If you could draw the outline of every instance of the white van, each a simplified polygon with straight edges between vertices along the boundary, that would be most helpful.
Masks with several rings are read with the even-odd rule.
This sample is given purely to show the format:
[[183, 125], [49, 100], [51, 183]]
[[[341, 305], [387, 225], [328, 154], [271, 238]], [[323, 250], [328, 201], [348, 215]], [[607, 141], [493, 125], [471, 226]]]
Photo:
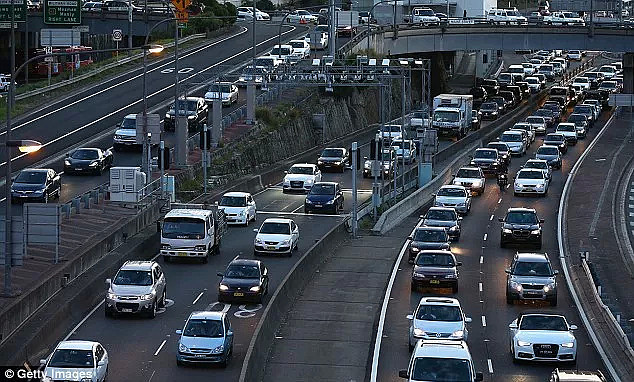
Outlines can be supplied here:
[[492, 8], [487, 12], [486, 19], [489, 23], [493, 24], [520, 25], [528, 25], [527, 18], [521, 15], [517, 9], [518, 8], [506, 9]]

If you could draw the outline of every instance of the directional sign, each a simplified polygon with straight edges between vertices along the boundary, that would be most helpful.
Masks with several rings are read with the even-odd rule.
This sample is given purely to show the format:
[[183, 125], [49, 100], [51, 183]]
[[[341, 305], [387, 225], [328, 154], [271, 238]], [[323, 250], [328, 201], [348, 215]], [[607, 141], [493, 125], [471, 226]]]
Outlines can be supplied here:
[[66, 47], [77, 46], [81, 44], [81, 31], [74, 29], [41, 29], [40, 34], [40, 45], [43, 46]]
[[44, 0], [44, 24], [63, 25], [77, 25], [81, 24], [81, 0]]
[[[17, 22], [22, 22], [26, 21], [27, 5], [25, 0], [13, 0], [15, 5], [15, 11], [14, 20]], [[9, 22], [9, 26], [10, 28], [11, 14], [11, 6], [12, 0], [0, 0], [0, 22]]]
[[112, 33], [112, 40], [116, 42], [122, 41], [123, 37], [122, 30], [118, 29], [114, 29]]

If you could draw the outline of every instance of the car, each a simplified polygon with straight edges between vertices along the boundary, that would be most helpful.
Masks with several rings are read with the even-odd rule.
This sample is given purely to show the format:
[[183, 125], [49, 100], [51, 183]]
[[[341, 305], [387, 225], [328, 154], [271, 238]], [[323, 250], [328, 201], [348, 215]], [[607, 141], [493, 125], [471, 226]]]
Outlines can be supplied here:
[[510, 349], [514, 362], [523, 361], [566, 362], [576, 364], [577, 348], [577, 342], [573, 332], [578, 327], [569, 324], [563, 315], [548, 313], [541, 313], [523, 312], [514, 320], [509, 325]]
[[36, 202], [46, 203], [51, 199], [55, 198], [59, 199], [61, 195], [61, 175], [52, 169], [45, 169], [25, 168], [14, 178], [10, 188], [11, 196], [11, 203]]
[[345, 170], [346, 165], [350, 160], [350, 154], [348, 150], [344, 148], [325, 148], [321, 153], [317, 161], [317, 165], [322, 172], [328, 169], [333, 169], [343, 173]]
[[414, 260], [420, 251], [425, 250], [450, 250], [450, 239], [446, 231], [443, 227], [439, 227], [417, 226], [412, 235], [408, 238], [410, 241], [408, 247], [408, 263], [413, 264]]
[[[178, 104], [178, 116], [187, 116], [187, 124], [189, 132], [198, 130], [207, 122], [209, 110], [204, 98], [198, 97], [187, 97], [186, 99], [180, 98]], [[174, 104], [172, 104], [165, 116], [164, 125], [165, 130], [170, 131], [175, 131], [176, 118], [175, 120], [176, 113]]]
[[440, 19], [437, 17], [432, 9], [427, 7], [422, 8], [414, 8], [412, 11], [412, 23], [419, 24], [423, 26], [436, 25], [436, 26], [440, 24]]
[[[506, 72], [513, 74], [520, 74], [522, 81], [528, 73], [526, 71], [523, 65], [519, 64], [521, 65], [511, 65], [507, 68]], [[534, 68], [530, 67], [532, 68], [531, 74], [534, 73]]]
[[511, 73], [503, 72], [498, 75], [496, 79], [500, 86], [507, 85], [513, 85], [514, 83], [513, 77]]
[[498, 150], [498, 155], [500, 159], [500, 160], [507, 168], [510, 163], [511, 157], [509, 146], [505, 143], [497, 141], [493, 141], [493, 142], [488, 143], [486, 147], [484, 148], [494, 149]]
[[[130, 5], [127, 1], [113, 0], [107, 0], [103, 2], [102, 9], [104, 11], [116, 12], [119, 11], [124, 12], [128, 12]], [[139, 12], [144, 9], [135, 5], [131, 5], [132, 11], [135, 12]]]
[[552, 110], [548, 109], [540, 108], [532, 114], [536, 116], [540, 116], [544, 117], [545, 121], [546, 121], [547, 127], [553, 127], [555, 123], [555, 116]]
[[[10, 80], [11, 76], [7, 74], [0, 74], [0, 91], [7, 92], [8, 92], [10, 84]], [[17, 86], [17, 82], [14, 81], [14, 90]]]
[[525, 122], [530, 124], [533, 126], [536, 135], [542, 135], [546, 134], [547, 127], [547, 123], [544, 117], [542, 116], [530, 116], [525, 119]]
[[546, 160], [538, 159], [530, 159], [521, 167], [524, 169], [537, 169], [541, 170], [544, 174], [545, 178], [549, 180], [550, 181], [552, 177], [552, 172], [551, 168]]
[[539, 219], [535, 209], [529, 208], [524, 208], [512, 207], [507, 210], [504, 218], [497, 219], [501, 222], [501, 233], [500, 246], [503, 248], [511, 243], [532, 244], [541, 250], [542, 242], [542, 229], [543, 219]]
[[459, 213], [464, 215], [469, 213], [471, 206], [471, 194], [464, 186], [458, 185], [444, 185], [436, 192], [434, 202], [434, 207], [452, 207]]
[[[536, 68], [540, 67], [538, 66], [546, 62], [541, 56], [535, 56], [531, 58], [530, 58], [528, 62], [535, 68]], [[535, 72], [535, 70], [533, 74], [534, 76]]]
[[238, 79], [235, 83], [238, 87], [245, 87], [251, 83], [255, 83], [256, 87], [261, 87], [268, 78], [268, 73], [266, 69], [262, 67], [255, 67], [248, 65], [250, 66], [245, 67], [242, 72]]
[[479, 130], [481, 126], [482, 114], [482, 112], [477, 110], [472, 110], [471, 121], [471, 129], [474, 130]]
[[[387, 178], [393, 175], [395, 166], [395, 153], [392, 148], [382, 150], [381, 157], [377, 159], [379, 160], [380, 172], [378, 173], [379, 179], [382, 175]], [[364, 165], [363, 177], [366, 178], [372, 176], [372, 160], [368, 160], [366, 156], [365, 160]]]
[[176, 360], [178, 367], [187, 364], [218, 364], [223, 368], [227, 367], [233, 354], [234, 333], [227, 313], [223, 311], [195, 311], [190, 314], [184, 325], [182, 330], [176, 330], [176, 334], [179, 335], [178, 346], [176, 356]]
[[588, 71], [590, 72], [585, 72], [584, 74], [590, 81], [590, 85], [591, 83], [590, 89], [597, 89], [600, 85], [604, 78], [603, 74], [599, 72], [595, 71]]
[[[237, 7], [237, 15], [238, 19], [249, 20], [253, 20], [253, 7]], [[256, 7], [255, 12], [255, 17], [257, 21], [270, 21], [270, 15], [267, 13], [259, 10]]]
[[607, 382], [607, 380], [601, 371], [566, 370], [561, 370], [557, 367], [552, 373], [550, 377], [549, 382]]
[[317, 23], [318, 17], [312, 14], [306, 10], [296, 10], [288, 13], [285, 20], [289, 23]]
[[490, 97], [488, 101], [493, 102], [498, 105], [498, 116], [499, 116], [504, 113], [507, 109], [511, 107], [510, 104], [504, 97], [498, 95], [496, 96]]
[[297, 250], [300, 236], [298, 225], [293, 220], [284, 218], [267, 218], [262, 224], [259, 229], [254, 229], [256, 236], [254, 240], [254, 255], [257, 256], [261, 254], [284, 254], [288, 256], [292, 256], [293, 251]]
[[384, 146], [391, 145], [391, 141], [402, 136], [403, 135], [402, 126], [397, 124], [387, 124], [377, 131], [376, 138], [377, 140], [381, 140], [388, 143], [384, 143]]
[[514, 189], [514, 195], [517, 196], [525, 194], [536, 194], [542, 196], [546, 196], [548, 192], [549, 180], [541, 169], [535, 169], [524, 168], [519, 170], [516, 174], [513, 185]]
[[494, 102], [484, 102], [480, 107], [479, 114], [480, 112], [481, 118], [481, 119], [486, 120], [496, 120], [501, 112], [498, 103]]
[[533, 77], [537, 77], [540, 81], [542, 85], [542, 89], [546, 86], [547, 80], [546, 76], [542, 73], [537, 72], [537, 73], [534, 74]]
[[399, 138], [392, 140], [392, 147], [395, 153], [397, 162], [407, 164], [411, 164], [416, 160], [417, 156], [417, 152], [415, 143], [411, 140], [407, 140]]
[[79, 148], [67, 154], [64, 161], [64, 174], [79, 174], [92, 173], [100, 175], [104, 170], [112, 167], [114, 157], [111, 149], [102, 150], [98, 148]]
[[421, 288], [451, 288], [454, 294], [458, 292], [458, 274], [457, 267], [463, 264], [456, 260], [452, 252], [447, 250], [424, 250], [419, 252], [415, 259], [412, 273], [411, 286], [412, 292]]
[[595, 99], [601, 102], [602, 110], [608, 109], [610, 108], [609, 101], [610, 96], [611, 92], [604, 90], [595, 89], [590, 91], [586, 92], [585, 97], [587, 99]]
[[546, 301], [552, 306], [557, 306], [557, 282], [556, 278], [558, 271], [553, 269], [551, 263], [547, 254], [539, 253], [516, 253], [513, 259], [510, 267], [505, 270], [507, 274], [507, 281], [506, 298], [507, 304], [512, 304], [517, 300], [533, 300]]
[[419, 340], [426, 340], [443, 339], [461, 341], [467, 341], [468, 337], [468, 330], [466, 324], [472, 322], [471, 318], [465, 315], [458, 300], [454, 298], [436, 297], [423, 297], [412, 314], [406, 317], [410, 320], [409, 337], [409, 350], [413, 351], [416, 344]]
[[527, 150], [526, 144], [523, 136], [521, 132], [517, 131], [505, 131], [500, 135], [499, 141], [507, 144], [509, 148], [511, 155], [524, 156]]
[[[511, 109], [516, 107], [521, 101], [515, 94], [514, 92], [507, 90], [502, 90], [498, 92], [499, 96], [503, 97], [504, 99], [507, 103], [508, 107], [507, 109]], [[506, 87], [503, 89], [507, 89]]]
[[105, 299], [105, 315], [108, 317], [114, 317], [119, 314], [125, 313], [145, 315], [150, 318], [155, 318], [158, 310], [166, 306], [166, 279], [161, 267], [156, 261], [126, 261], [119, 269], [113, 279], [106, 279], [106, 285], [108, 288]]
[[309, 58], [311, 53], [310, 42], [303, 40], [292, 40], [287, 43], [293, 48], [293, 52], [291, 60], [295, 62], [305, 59]]
[[587, 116], [582, 114], [570, 114], [567, 119], [567, 122], [576, 124], [575, 125], [578, 138], [584, 138], [587, 136], [588, 124]]
[[596, 113], [595, 115], [597, 120], [602, 110], [602, 104], [600, 100], [588, 98], [589, 99], [584, 100], [582, 104], [589, 104], [595, 106]]
[[239, 92], [237, 86], [229, 82], [218, 82], [220, 83], [215, 83], [210, 86], [204, 97], [205, 102], [209, 103], [213, 103], [214, 100], [220, 99], [223, 106], [231, 106], [231, 104], [238, 102]]
[[567, 54], [567, 57], [569, 60], [580, 61], [582, 60], [582, 54], [580, 50], [569, 50]]
[[487, 93], [489, 97], [492, 96], [496, 95], [497, 93], [500, 89], [500, 87], [497, 80], [495, 79], [478, 79], [479, 81], [480, 86], [484, 88], [484, 89]]
[[444, 340], [437, 340], [421, 340], [417, 342], [414, 349], [407, 369], [399, 371], [398, 376], [408, 380], [408, 382], [431, 381], [457, 381], [474, 382], [483, 381], [483, 373], [475, 371], [474, 362], [472, 358], [468, 347], [466, 341]]
[[602, 65], [598, 70], [598, 72], [602, 74], [605, 79], [608, 80], [615, 76], [618, 72], [617, 68], [615, 66], [609, 65]]
[[43, 381], [80, 380], [75, 376], [80, 376], [82, 380], [94, 382], [104, 382], [108, 375], [109, 356], [106, 350], [99, 342], [80, 340], [66, 340], [59, 342], [51, 354], [45, 359], [39, 360], [43, 370]]
[[477, 148], [474, 153], [469, 166], [475, 166], [481, 168], [485, 175], [490, 174], [497, 175], [501, 173], [506, 173], [507, 168], [504, 162], [500, 157], [500, 155], [496, 149], [488, 148]]
[[527, 77], [532, 75], [535, 73], [535, 69], [534, 65], [529, 62], [525, 62], [520, 65], [523, 67], [525, 76], [527, 76]]
[[469, 166], [467, 167], [462, 167], [458, 170], [453, 179], [452, 182], [453, 185], [460, 185], [471, 191], [480, 195], [483, 194], [486, 186], [486, 181], [485, 176], [481, 168], [476, 166]]
[[583, 88], [578, 85], [570, 85], [570, 89], [572, 94], [572, 104], [577, 103], [583, 100], [585, 96], [585, 92]]
[[573, 85], [579, 86], [583, 89], [586, 90], [590, 90], [591, 86], [591, 82], [589, 78], [585, 76], [578, 76], [573, 79], [572, 84]]
[[545, 145], [554, 146], [558, 147], [561, 153], [564, 154], [566, 153], [568, 149], [567, 147], [568, 145], [566, 137], [560, 133], [549, 133], [544, 137], [543, 144]]
[[140, 150], [142, 146], [136, 142], [136, 114], [129, 114], [124, 117], [122, 121], [116, 125], [117, 128], [114, 134], [113, 141], [113, 151], [121, 151], [128, 148]]
[[446, 230], [450, 240], [455, 241], [459, 240], [461, 233], [461, 223], [462, 219], [454, 208], [440, 207], [430, 207], [425, 215], [421, 216], [422, 221], [420, 225], [423, 226], [438, 227], [442, 227]]
[[567, 107], [572, 101], [572, 93], [570, 93], [570, 99], [565, 96], [550, 96], [547, 102], [545, 102], [542, 106], [543, 109], [547, 109], [552, 111], [555, 122], [557, 123], [561, 121], [561, 116], [565, 111]]
[[331, 182], [316, 182], [313, 186], [306, 197], [304, 205], [304, 209], [305, 213], [322, 212], [328, 212], [334, 215], [344, 210], [344, 195], [339, 183]]
[[558, 124], [556, 128], [555, 132], [561, 134], [565, 137], [566, 141], [569, 145], [576, 145], [578, 140], [577, 133], [577, 129], [574, 123], [567, 122], [563, 122]]
[[101, 12], [103, 4], [103, 2], [99, 1], [86, 1], [82, 6], [81, 11], [83, 12], [88, 11]]
[[609, 80], [607, 81], [603, 81], [599, 87], [598, 89], [601, 91], [605, 91], [609, 93], [618, 93], [620, 89], [619, 88], [617, 83], [618, 82]]
[[562, 63], [555, 60], [551, 61], [551, 63], [553, 65], [553, 69], [555, 76], [560, 76], [564, 74], [565, 69], [564, 65]]
[[415, 110], [406, 117], [409, 122], [410, 128], [414, 130], [421, 128], [429, 127], [429, 119], [425, 112], [421, 110]]
[[536, 150], [535, 159], [539, 159], [546, 160], [551, 168], [556, 169], [561, 169], [562, 161], [561, 152], [557, 146], [546, 145], [542, 145]]
[[519, 122], [515, 124], [514, 124], [511, 130], [525, 130], [528, 135], [528, 143], [529, 145], [535, 141], [536, 134], [534, 129], [532, 125], [529, 123], [523, 122]]
[[551, 64], [541, 64], [538, 69], [538, 73], [543, 74], [549, 82], [550, 81], [554, 81], [556, 75], [555, 73], [554, 66]]
[[303, 163], [305, 164], [295, 164], [287, 171], [283, 181], [283, 193], [291, 191], [297, 191], [308, 192], [312, 188], [313, 184], [321, 181], [322, 177], [321, 171], [317, 165]]
[[531, 93], [536, 93], [542, 90], [543, 86], [541, 82], [538, 77], [532, 76], [525, 78], [525, 82], [527, 83]]
[[370, 23], [375, 22], [370, 12], [359, 12], [359, 23], [362, 24]]
[[255, 222], [257, 217], [257, 208], [256, 203], [252, 195], [247, 192], [229, 192], [224, 194], [218, 204], [218, 209], [223, 211], [226, 217], [227, 224], [239, 224], [247, 226], [251, 222]]
[[486, 14], [486, 20], [491, 24], [495, 24], [502, 25], [500, 24], [513, 25], [527, 25], [528, 21], [526, 17], [522, 16], [516, 8], [509, 9], [493, 8], [488, 10]]
[[224, 272], [216, 274], [221, 278], [218, 287], [218, 302], [249, 301], [258, 303], [262, 303], [264, 296], [268, 293], [269, 281], [268, 269], [261, 261], [253, 259], [244, 259], [236, 256], [228, 265]]
[[274, 64], [273, 68], [277, 68], [281, 63], [293, 63], [292, 59], [294, 58], [293, 53], [293, 46], [286, 44], [281, 45], [274, 45], [272, 49], [267, 57], [275, 57], [279, 63]]
[[539, 25], [543, 24], [544, 16], [538, 12], [530, 12], [530, 13], [527, 18], [527, 21], [529, 25]]

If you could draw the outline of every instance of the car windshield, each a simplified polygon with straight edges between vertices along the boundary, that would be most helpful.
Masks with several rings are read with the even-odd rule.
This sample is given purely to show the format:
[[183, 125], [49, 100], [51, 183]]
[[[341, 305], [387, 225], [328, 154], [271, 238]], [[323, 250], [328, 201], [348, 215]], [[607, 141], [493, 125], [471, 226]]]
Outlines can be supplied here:
[[573, 132], [575, 131], [575, 127], [574, 124], [561, 124], [557, 126], [557, 131]]
[[[178, 105], [179, 111], [196, 111], [197, 105], [197, 101], [191, 100], [183, 101], [185, 100], [179, 100]], [[174, 112], [174, 105], [172, 105], [170, 109], [170, 111]]]
[[38, 171], [21, 171], [15, 180], [15, 183], [32, 184], [45, 184], [46, 180], [47, 174], [46, 172]]
[[434, 114], [434, 121], [439, 122], [457, 122], [459, 119], [459, 113], [455, 112], [447, 111], [435, 111]]
[[113, 281], [113, 284], [118, 285], [126, 285], [147, 286], [152, 285], [152, 276], [150, 271], [138, 270], [120, 270]]
[[[256, 68], [259, 67], [271, 67], [275, 66], [275, 58], [258, 58], [255, 60], [255, 64]], [[271, 52], [274, 53], [271, 55], [276, 55], [279, 53], [275, 52], [276, 53]]]
[[448, 210], [429, 210], [426, 216], [426, 219], [445, 221], [449, 221], [456, 220], [456, 216], [454, 211]]
[[455, 187], [443, 187], [438, 190], [437, 196], [454, 197], [464, 197], [466, 196], [466, 192], [464, 189]]
[[289, 48], [285, 47], [279, 48], [280, 47], [276, 47], [272, 49], [271, 54], [272, 55], [290, 55], [291, 51]]
[[417, 357], [414, 361], [412, 368], [411, 377], [412, 380], [421, 381], [454, 382], [467, 382], [472, 381], [471, 372], [471, 366], [469, 360], [465, 359], [444, 358], [426, 357]]
[[435, 230], [420, 228], [416, 230], [414, 236], [413, 241], [422, 242], [447, 242], [447, 233], [443, 230]]
[[601, 75], [597, 72], [586, 72], [586, 77], [590, 79], [596, 79]]
[[496, 97], [492, 97], [491, 100], [493, 102], [494, 102], [499, 105], [498, 106], [506, 104], [505, 103], [505, 101], [503, 97], [499, 96]]
[[433, 16], [435, 15], [432, 9], [418, 9], [414, 11], [416, 12], [415, 13], [420, 16]]
[[553, 112], [551, 110], [545, 109], [540, 109], [535, 112], [536, 115], [544, 117], [551, 117], [553, 116]]
[[547, 162], [537, 161], [528, 161], [525, 166], [527, 168], [544, 169], [548, 169], [548, 165]]
[[559, 151], [556, 147], [539, 147], [536, 153], [538, 155], [558, 155]]
[[592, 106], [586, 105], [577, 105], [573, 110], [574, 113], [591, 114], [592, 112]]
[[322, 151], [321, 156], [324, 157], [330, 157], [339, 158], [343, 157], [344, 150], [343, 149], [331, 148], [327, 148]]
[[496, 103], [490, 102], [488, 103], [484, 103], [482, 104], [480, 109], [482, 110], [489, 111], [495, 111], [498, 109], [498, 105]]
[[587, 119], [585, 115], [579, 114], [571, 114], [568, 118], [567, 120], [570, 122], [574, 122], [581, 121], [585, 122]]
[[204, 237], [205, 231], [205, 220], [201, 218], [175, 217], [167, 217], [164, 221], [162, 231], [162, 237], [170, 239], [200, 239]]
[[63, 349], [62, 349], [58, 349], [53, 353], [47, 367], [72, 368], [94, 368], [94, 358], [92, 350]]
[[515, 265], [512, 274], [516, 276], [527, 276], [548, 277], [552, 275], [552, 271], [548, 262], [536, 262], [522, 261], [518, 261]]
[[456, 175], [456, 177], [461, 178], [480, 178], [480, 173], [478, 170], [474, 169], [459, 169]]
[[553, 70], [553, 66], [549, 64], [550, 65], [541, 65], [539, 69], [541, 71], [551, 71]]
[[601, 66], [600, 72], [604, 72], [613, 73], [615, 72], [615, 69], [613, 67], [609, 66], [603, 66], [602, 68]]
[[545, 139], [545, 141], [560, 142], [561, 142], [565, 141], [565, 137], [563, 135], [559, 134], [548, 134]]
[[411, 145], [410, 146], [410, 141], [395, 141], [394, 143], [393, 141], [393, 146], [398, 148], [399, 149], [409, 149]]
[[499, 81], [502, 81], [507, 82], [511, 80], [511, 74], [509, 73], [501, 73], [498, 78]]
[[124, 118], [120, 126], [121, 129], [136, 129], [136, 119], [134, 118]]
[[517, 175], [518, 180], [519, 179], [543, 179], [544, 177], [542, 172], [540, 171], [520, 171]]
[[601, 84], [600, 88], [605, 88], [612, 89], [616, 88], [616, 82], [612, 81], [605, 81]]
[[87, 160], [99, 159], [99, 154], [97, 150], [87, 149], [81, 149], [74, 151], [70, 156], [72, 159]]
[[445, 321], [458, 322], [462, 321], [462, 315], [459, 306], [428, 305], [420, 305], [416, 313], [416, 319], [420, 320], [433, 321]]
[[303, 42], [299, 41], [292, 41], [288, 43], [294, 48], [299, 48], [303, 49], [305, 46]]
[[233, 207], [246, 207], [247, 203], [246, 202], [246, 197], [244, 196], [223, 196], [219, 204], [220, 206]]
[[514, 129], [518, 130], [516, 129], [522, 130], [531, 131], [531, 125], [527, 124], [517, 124], [513, 126], [513, 130]]
[[332, 184], [322, 184], [316, 183], [311, 189], [309, 193], [311, 195], [334, 195], [335, 193], [335, 186]]
[[455, 263], [453, 257], [449, 254], [427, 253], [420, 253], [416, 260], [416, 265], [419, 266], [450, 267], [454, 267]]
[[499, 153], [503, 153], [508, 151], [508, 147], [506, 144], [502, 143], [490, 143], [486, 146], [489, 148], [495, 149], [498, 150]]
[[265, 234], [275, 234], [290, 235], [290, 227], [289, 223], [284, 222], [277, 223], [279, 222], [264, 222], [260, 229], [258, 233]]
[[260, 272], [258, 266], [254, 265], [242, 264], [233, 264], [229, 265], [225, 272], [224, 277], [231, 278], [252, 278], [256, 279], [260, 277]]
[[497, 154], [495, 150], [489, 150], [485, 149], [483, 150], [476, 150], [474, 156], [475, 159], [495, 159], [497, 158]]
[[519, 330], [543, 330], [564, 331], [568, 331], [568, 326], [564, 318], [560, 316], [536, 315], [529, 315], [521, 317], [521, 320]]
[[543, 117], [528, 117], [526, 120], [527, 123], [536, 124], [544, 124], [544, 120]]
[[227, 84], [213, 84], [209, 89], [210, 92], [231, 93], [231, 85]]
[[292, 174], [309, 175], [313, 175], [313, 169], [312, 167], [304, 166], [292, 166], [287, 173]]
[[530, 84], [537, 84], [539, 83], [539, 79], [533, 77], [529, 77], [528, 79], [527, 77], [525, 81]]
[[537, 217], [534, 213], [530, 212], [509, 212], [506, 216], [505, 223], [514, 224], [537, 224], [538, 222]]
[[222, 338], [224, 333], [223, 332], [222, 323], [220, 320], [192, 319], [188, 321], [188, 322], [183, 332], [183, 336], [192, 337]]
[[572, 82], [575, 83], [588, 83], [589, 81], [590, 80], [586, 77], [578, 77]]
[[523, 141], [522, 136], [521, 134], [502, 134], [500, 141], [505, 142], [521, 142]]

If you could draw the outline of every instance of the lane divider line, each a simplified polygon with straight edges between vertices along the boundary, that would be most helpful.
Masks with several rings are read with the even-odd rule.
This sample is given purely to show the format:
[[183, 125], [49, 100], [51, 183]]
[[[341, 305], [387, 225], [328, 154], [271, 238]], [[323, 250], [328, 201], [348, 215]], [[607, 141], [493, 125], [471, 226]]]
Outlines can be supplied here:
[[493, 369], [492, 360], [490, 358], [488, 359], [487, 360], [489, 373], [492, 374], [494, 373]]
[[493, 213], [490, 217], [489, 221], [492, 221], [494, 219], [494, 215]]
[[485, 233], [484, 236], [483, 240], [486, 241], [488, 237], [488, 233]]
[[202, 291], [195, 299], [192, 303], [192, 305], [195, 305], [197, 303], [204, 293], [204, 291]]
[[486, 319], [485, 315], [483, 315], [481, 316], [482, 326], [484, 327], [488, 326], [486, 324]]
[[483, 264], [484, 258], [483, 256], [480, 256], [480, 264]]
[[479, 282], [479, 291], [480, 293], [483, 292], [483, 283], [481, 282]]
[[162, 349], [166, 343], [166, 341], [168, 340], [164, 339], [154, 354], [154, 356], [157, 356]]

